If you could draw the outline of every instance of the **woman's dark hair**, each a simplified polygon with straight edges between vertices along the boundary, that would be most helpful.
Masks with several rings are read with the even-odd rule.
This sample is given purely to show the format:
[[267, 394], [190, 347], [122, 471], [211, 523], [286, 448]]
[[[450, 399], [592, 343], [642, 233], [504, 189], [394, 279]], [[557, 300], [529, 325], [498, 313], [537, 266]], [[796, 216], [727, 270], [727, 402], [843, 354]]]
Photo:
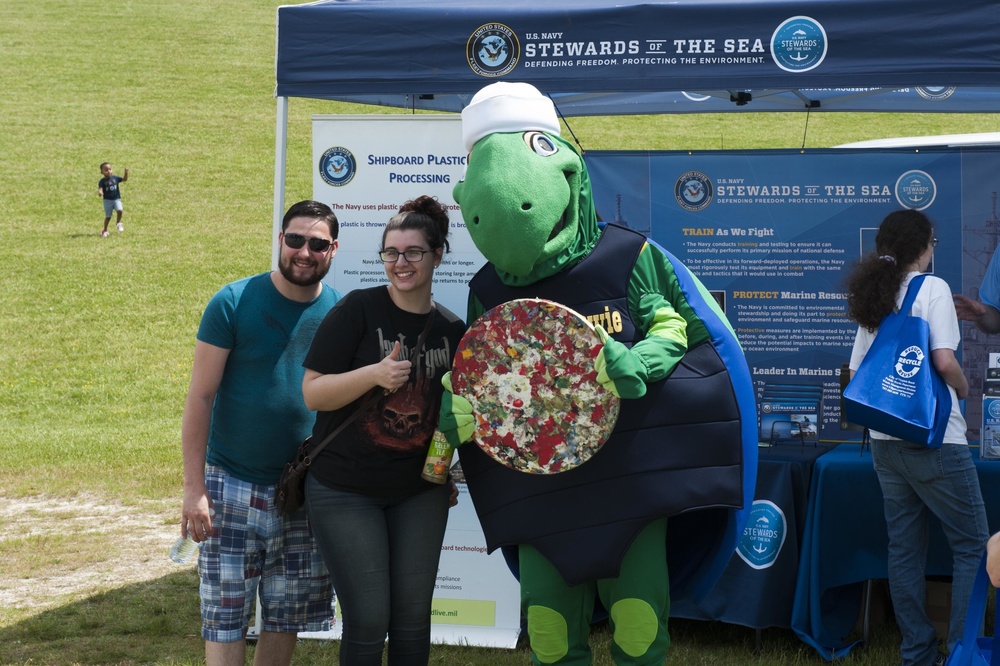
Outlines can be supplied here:
[[927, 248], [933, 237], [933, 228], [929, 219], [922, 212], [907, 209], [890, 213], [880, 224], [875, 240], [876, 250], [862, 258], [853, 268], [846, 281], [848, 316], [869, 331], [874, 332], [881, 322], [895, 307], [897, 294], [906, 274]]
[[444, 248], [445, 252], [450, 252], [450, 245], [447, 239], [449, 231], [449, 219], [447, 210], [436, 198], [425, 195], [406, 202], [401, 206], [398, 213], [391, 218], [387, 224], [382, 237], [382, 246], [384, 246], [387, 233], [396, 230], [409, 230], [413, 229], [422, 231], [428, 244], [431, 249]]
[[316, 219], [320, 219], [328, 224], [330, 234], [333, 239], [338, 239], [339, 223], [334, 211], [327, 204], [312, 200], [305, 200], [294, 204], [286, 211], [282, 221], [282, 231], [286, 230], [291, 220], [297, 217], [303, 217]]

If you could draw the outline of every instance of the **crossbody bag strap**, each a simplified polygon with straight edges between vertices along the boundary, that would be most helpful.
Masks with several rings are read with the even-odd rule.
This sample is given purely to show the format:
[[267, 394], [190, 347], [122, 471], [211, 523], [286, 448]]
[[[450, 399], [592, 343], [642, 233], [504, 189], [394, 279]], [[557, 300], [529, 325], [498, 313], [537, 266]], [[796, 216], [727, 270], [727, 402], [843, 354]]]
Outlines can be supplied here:
[[[309, 451], [304, 461], [305, 466], [310, 466], [312, 458], [317, 455], [361, 413], [371, 406], [380, 396], [387, 392], [377, 385], [369, 392], [354, 411], [318, 444]], [[415, 365], [419, 375], [419, 364], [422, 357], [422, 349], [431, 330], [436, 310], [434, 302], [432, 302], [431, 310], [426, 323], [418, 339], [414, 353], [417, 357]]]
[[354, 411], [317, 445], [310, 450], [303, 461], [305, 467], [311, 465], [312, 459], [317, 455], [339, 434], [358, 416], [375, 402], [383, 392], [381, 388], [377, 386], [371, 389]]
[[431, 308], [423, 330], [418, 338], [414, 353], [416, 357], [413, 364], [416, 372], [416, 377], [419, 379], [421, 361], [423, 357], [422, 353], [424, 345], [432, 327], [436, 311], [436, 305], [432, 300]]

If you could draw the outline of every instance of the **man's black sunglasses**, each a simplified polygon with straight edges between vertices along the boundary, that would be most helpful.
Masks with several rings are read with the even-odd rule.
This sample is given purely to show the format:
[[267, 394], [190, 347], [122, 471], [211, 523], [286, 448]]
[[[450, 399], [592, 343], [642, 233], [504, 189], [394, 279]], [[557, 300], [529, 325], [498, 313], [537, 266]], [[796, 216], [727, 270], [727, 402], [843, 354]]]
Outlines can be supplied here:
[[300, 234], [292, 233], [285, 233], [283, 236], [284, 244], [289, 248], [299, 250], [308, 240], [309, 249], [314, 252], [319, 253], [324, 253], [332, 246], [332, 241], [325, 239], [312, 237], [308, 238]]

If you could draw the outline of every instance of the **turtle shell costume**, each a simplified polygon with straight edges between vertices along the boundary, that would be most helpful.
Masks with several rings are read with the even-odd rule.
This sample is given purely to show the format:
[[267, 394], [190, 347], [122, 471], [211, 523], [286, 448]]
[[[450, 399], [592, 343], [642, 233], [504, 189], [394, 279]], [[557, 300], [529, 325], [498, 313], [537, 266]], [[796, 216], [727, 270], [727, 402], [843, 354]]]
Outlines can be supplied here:
[[[463, 470], [491, 552], [500, 547], [521, 581], [522, 602], [535, 664], [590, 664], [588, 633], [595, 609], [606, 608], [614, 633], [611, 651], [616, 664], [662, 664], [669, 644], [667, 625], [671, 597], [697, 598], [709, 590], [729, 562], [753, 499], [757, 451], [756, 412], [750, 373], [736, 337], [713, 297], [679, 260], [643, 236], [625, 227], [598, 224], [586, 164], [572, 145], [561, 138], [553, 103], [528, 84], [503, 82], [482, 89], [463, 112], [463, 137], [470, 153], [465, 177], [453, 189], [469, 233], [488, 262], [470, 283], [468, 322], [509, 299], [540, 298], [555, 301], [599, 322], [604, 346], [597, 360], [598, 380], [623, 399], [618, 422], [610, 438], [589, 461], [570, 471], [551, 475], [525, 474], [502, 466], [474, 445], [459, 447]], [[468, 400], [447, 393], [440, 428], [456, 445], [469, 437]]]

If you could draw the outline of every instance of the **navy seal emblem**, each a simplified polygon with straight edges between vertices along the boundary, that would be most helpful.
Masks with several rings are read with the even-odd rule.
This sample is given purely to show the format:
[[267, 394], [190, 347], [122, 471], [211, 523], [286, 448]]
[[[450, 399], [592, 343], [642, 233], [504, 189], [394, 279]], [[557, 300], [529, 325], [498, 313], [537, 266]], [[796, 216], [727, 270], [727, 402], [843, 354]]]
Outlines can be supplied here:
[[332, 186], [338, 187], [343, 186], [350, 182], [356, 173], [357, 165], [354, 155], [346, 148], [338, 146], [327, 149], [320, 158], [318, 166], [319, 173], [323, 181]]
[[518, 38], [510, 28], [502, 24], [496, 23], [490, 23], [480, 26], [470, 37], [467, 44], [467, 61], [472, 70], [479, 76], [488, 77], [500, 77], [510, 72], [516, 65], [520, 57], [520, 46]]
[[674, 191], [675, 197], [679, 205], [686, 210], [693, 212], [701, 211], [711, 203], [714, 191], [712, 183], [708, 176], [698, 171], [688, 171], [681, 175], [675, 183]]

